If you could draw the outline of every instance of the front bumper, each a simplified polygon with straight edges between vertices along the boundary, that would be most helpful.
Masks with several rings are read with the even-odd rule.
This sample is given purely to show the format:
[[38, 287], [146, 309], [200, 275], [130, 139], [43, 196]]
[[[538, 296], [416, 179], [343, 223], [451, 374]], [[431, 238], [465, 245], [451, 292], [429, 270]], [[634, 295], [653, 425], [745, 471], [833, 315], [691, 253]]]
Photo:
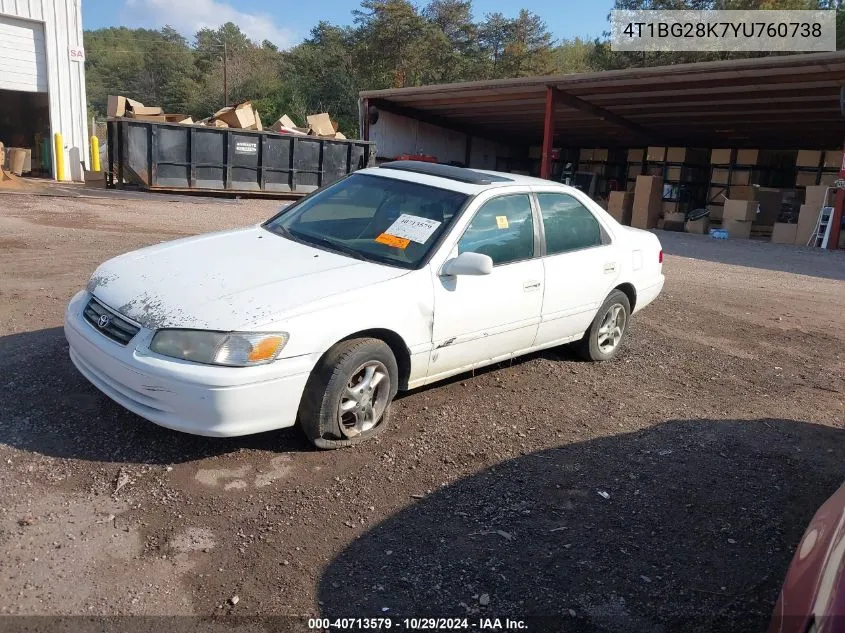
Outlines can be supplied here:
[[82, 317], [82, 311], [91, 295], [84, 291], [74, 296], [66, 310], [64, 328], [72, 361], [77, 368], [94, 386], [123, 407], [152, 422], [171, 429], [198, 435], [221, 437], [239, 436], [292, 426], [295, 422], [302, 394], [312, 367], [312, 360], [306, 356], [280, 360], [261, 366], [238, 368], [209, 366], [161, 357], [146, 350], [154, 332], [143, 327], [127, 346], [120, 345], [100, 333]]

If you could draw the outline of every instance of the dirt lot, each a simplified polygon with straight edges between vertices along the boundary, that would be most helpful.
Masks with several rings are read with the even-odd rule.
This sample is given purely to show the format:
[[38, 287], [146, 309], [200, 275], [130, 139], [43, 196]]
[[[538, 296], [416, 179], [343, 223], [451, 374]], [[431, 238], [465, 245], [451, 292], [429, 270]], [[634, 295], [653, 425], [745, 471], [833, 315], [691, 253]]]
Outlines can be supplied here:
[[549, 617], [535, 624], [581, 631], [747, 631], [764, 629], [794, 547], [815, 509], [845, 478], [845, 330], [845, 257], [834, 254], [665, 234], [667, 288], [659, 300], [634, 320], [627, 348], [616, 362], [595, 365], [579, 362], [566, 350], [556, 350], [406, 395], [395, 404], [395, 428], [371, 444], [337, 452], [316, 452], [293, 430], [225, 441], [196, 438], [155, 427], [114, 404], [88, 384], [71, 366], [61, 328], [63, 307], [100, 261], [137, 247], [195, 233], [254, 223], [272, 214], [278, 203], [144, 197], [95, 199], [0, 194], [0, 614], [128, 614], [392, 616]]

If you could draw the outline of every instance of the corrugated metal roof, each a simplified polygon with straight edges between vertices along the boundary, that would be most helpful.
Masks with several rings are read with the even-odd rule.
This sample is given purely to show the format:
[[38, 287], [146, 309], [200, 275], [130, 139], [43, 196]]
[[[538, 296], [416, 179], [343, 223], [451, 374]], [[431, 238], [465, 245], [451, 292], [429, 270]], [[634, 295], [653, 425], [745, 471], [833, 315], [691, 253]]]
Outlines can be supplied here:
[[[845, 84], [845, 51], [832, 53], [780, 56], [576, 74], [472, 82], [361, 92], [360, 96], [376, 107], [485, 136], [521, 138], [534, 144], [541, 141], [546, 87], [553, 86], [563, 94], [556, 108], [556, 143], [562, 145], [626, 146], [647, 141], [677, 145], [804, 148], [840, 147], [845, 137], [845, 119], [840, 110], [840, 90]], [[633, 130], [638, 126], [646, 130], [647, 140]], [[627, 127], [614, 118], [619, 116], [632, 125]]]

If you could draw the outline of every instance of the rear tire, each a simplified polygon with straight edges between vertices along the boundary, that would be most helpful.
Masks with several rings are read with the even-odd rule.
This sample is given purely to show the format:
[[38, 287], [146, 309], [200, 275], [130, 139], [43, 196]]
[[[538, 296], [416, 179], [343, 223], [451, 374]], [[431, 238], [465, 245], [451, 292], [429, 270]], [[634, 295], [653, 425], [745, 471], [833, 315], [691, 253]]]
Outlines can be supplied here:
[[304, 433], [315, 446], [322, 449], [334, 449], [353, 445], [372, 438], [384, 431], [389, 421], [390, 405], [396, 394], [399, 374], [396, 359], [390, 347], [378, 338], [358, 338], [338, 343], [326, 353], [313, 370], [306, 385], [299, 411], [299, 422]]
[[588, 361], [599, 362], [610, 360], [618, 354], [626, 334], [631, 312], [630, 303], [627, 296], [619, 290], [614, 290], [608, 296], [602, 305], [584, 336], [574, 347], [581, 357]]

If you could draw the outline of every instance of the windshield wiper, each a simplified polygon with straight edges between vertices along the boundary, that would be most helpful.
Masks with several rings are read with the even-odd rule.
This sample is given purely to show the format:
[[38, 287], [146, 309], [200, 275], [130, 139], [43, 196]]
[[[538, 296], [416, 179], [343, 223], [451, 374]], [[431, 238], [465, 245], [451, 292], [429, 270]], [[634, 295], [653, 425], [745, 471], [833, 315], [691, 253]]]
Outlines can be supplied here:
[[294, 233], [289, 229], [285, 229], [286, 235], [305, 243], [315, 244], [323, 246], [331, 250], [342, 253], [359, 260], [366, 261], [371, 261], [360, 252], [353, 248], [326, 238], [310, 234]]

